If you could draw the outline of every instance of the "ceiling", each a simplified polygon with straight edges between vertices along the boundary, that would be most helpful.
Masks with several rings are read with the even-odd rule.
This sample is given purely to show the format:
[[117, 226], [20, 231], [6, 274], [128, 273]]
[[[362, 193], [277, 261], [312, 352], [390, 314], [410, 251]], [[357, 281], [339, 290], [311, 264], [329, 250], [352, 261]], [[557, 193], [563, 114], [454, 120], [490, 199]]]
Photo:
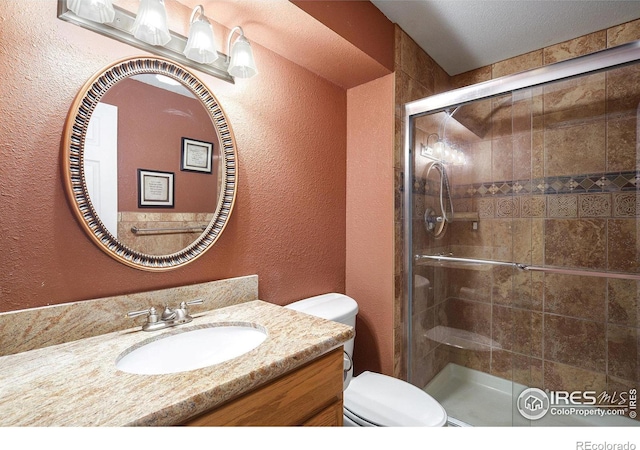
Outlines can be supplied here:
[[414, 0], [371, 0], [392, 22], [396, 23], [424, 49], [450, 76], [474, 69], [629, 21], [640, 18], [640, 0]]
[[[587, 34], [640, 18], [640, 0], [370, 0], [391, 22], [397, 24], [407, 33], [450, 75], [455, 75]], [[350, 88], [388, 74], [389, 70], [376, 60], [336, 33], [327, 33], [328, 27], [289, 0], [178, 0], [191, 9], [201, 3], [210, 17], [227, 28], [240, 24], [249, 39], [333, 82], [345, 88]], [[348, 16], [347, 23], [354, 27], [358, 26], [357, 20]], [[139, 0], [118, 0], [118, 2], [136, 2]]]

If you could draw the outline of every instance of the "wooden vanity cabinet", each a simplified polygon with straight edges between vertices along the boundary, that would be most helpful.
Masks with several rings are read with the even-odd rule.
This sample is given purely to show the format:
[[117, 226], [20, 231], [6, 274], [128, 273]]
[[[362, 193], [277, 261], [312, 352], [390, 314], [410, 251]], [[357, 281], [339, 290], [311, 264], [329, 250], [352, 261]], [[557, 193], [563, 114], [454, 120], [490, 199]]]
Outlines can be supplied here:
[[184, 425], [193, 426], [343, 426], [343, 351], [340, 347], [293, 371], [235, 399], [189, 421]]

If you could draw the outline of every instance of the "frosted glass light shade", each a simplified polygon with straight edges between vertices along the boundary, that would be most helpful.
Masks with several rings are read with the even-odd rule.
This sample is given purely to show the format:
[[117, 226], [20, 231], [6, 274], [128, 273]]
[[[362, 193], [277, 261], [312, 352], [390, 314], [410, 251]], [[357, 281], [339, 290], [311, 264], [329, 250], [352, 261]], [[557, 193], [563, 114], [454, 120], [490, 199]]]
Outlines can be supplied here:
[[171, 39], [167, 23], [167, 17], [164, 5], [164, 0], [142, 0], [132, 30], [134, 37], [151, 45], [159, 46], [166, 45]]
[[67, 0], [67, 7], [78, 16], [98, 23], [110, 23], [114, 21], [115, 13], [111, 0]]
[[215, 44], [212, 27], [208, 21], [201, 16], [198, 20], [192, 22], [190, 28], [188, 40], [184, 51], [184, 55], [191, 60], [204, 64], [209, 64], [214, 62], [218, 57], [218, 53]]
[[250, 44], [242, 34], [232, 47], [228, 71], [230, 75], [240, 78], [250, 78], [258, 73]]

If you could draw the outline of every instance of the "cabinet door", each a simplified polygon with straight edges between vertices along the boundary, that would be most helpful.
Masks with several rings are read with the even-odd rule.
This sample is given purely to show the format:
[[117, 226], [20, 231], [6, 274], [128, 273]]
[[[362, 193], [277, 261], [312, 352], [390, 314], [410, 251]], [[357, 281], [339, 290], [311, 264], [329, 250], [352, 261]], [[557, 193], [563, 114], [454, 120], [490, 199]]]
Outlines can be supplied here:
[[304, 426], [319, 426], [323, 427], [330, 426], [343, 426], [343, 403], [341, 400], [340, 402], [336, 402], [318, 413], [314, 416], [303, 423]]
[[[324, 355], [302, 367], [192, 420], [184, 424], [190, 426], [287, 426], [302, 425], [309, 421], [311, 425], [319, 425], [311, 419], [318, 415], [318, 422], [325, 421], [327, 425], [340, 425], [342, 416], [343, 362], [343, 351], [342, 347]], [[339, 406], [340, 416], [335, 422], [328, 419], [329, 415], [335, 414]]]

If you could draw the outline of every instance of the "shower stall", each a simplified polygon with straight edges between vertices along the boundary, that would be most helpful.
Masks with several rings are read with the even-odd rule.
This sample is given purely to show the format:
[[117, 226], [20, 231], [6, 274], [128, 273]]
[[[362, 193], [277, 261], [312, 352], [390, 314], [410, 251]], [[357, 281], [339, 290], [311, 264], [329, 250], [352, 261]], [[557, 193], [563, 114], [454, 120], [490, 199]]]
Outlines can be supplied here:
[[638, 426], [636, 395], [640, 382], [640, 68], [640, 41], [588, 55], [425, 98], [405, 105], [405, 174], [403, 185], [406, 359], [408, 381], [426, 390], [444, 406], [451, 418], [450, 425], [493, 426]]

